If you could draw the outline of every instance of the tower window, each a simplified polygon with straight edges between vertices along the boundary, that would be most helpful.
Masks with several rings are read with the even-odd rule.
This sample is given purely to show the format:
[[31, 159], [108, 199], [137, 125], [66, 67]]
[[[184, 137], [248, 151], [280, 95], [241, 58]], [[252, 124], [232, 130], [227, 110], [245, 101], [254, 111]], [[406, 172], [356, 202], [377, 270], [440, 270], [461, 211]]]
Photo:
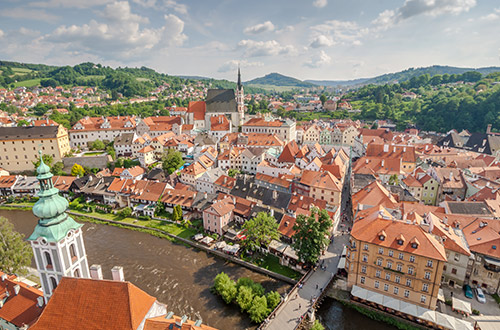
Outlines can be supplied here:
[[74, 244], [71, 244], [69, 248], [70, 252], [70, 255], [73, 262], [75, 262], [77, 259], [76, 251], [75, 246]]
[[54, 277], [50, 277], [51, 284], [52, 288], [52, 291], [56, 289], [57, 286], [57, 282], [55, 278]]
[[75, 269], [74, 273], [74, 277], [79, 278], [80, 277], [80, 273], [79, 269]]
[[45, 257], [46, 261], [46, 268], [49, 269], [53, 269], [53, 266], [50, 254], [49, 252], [44, 252]]

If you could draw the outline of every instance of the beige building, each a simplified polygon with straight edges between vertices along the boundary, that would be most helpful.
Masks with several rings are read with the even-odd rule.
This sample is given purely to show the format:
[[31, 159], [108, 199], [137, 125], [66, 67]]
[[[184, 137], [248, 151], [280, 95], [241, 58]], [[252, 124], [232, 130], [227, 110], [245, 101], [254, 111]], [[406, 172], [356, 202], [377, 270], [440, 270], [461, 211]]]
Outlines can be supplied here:
[[348, 287], [355, 285], [380, 294], [434, 310], [436, 307], [438, 292], [440, 286], [443, 267], [447, 259], [443, 245], [419, 225], [396, 219], [382, 206], [359, 212], [352, 229], [347, 255], [346, 266], [348, 273]]
[[242, 127], [242, 133], [257, 133], [274, 134], [278, 136], [282, 141], [288, 142], [296, 139], [296, 122], [289, 119], [281, 120], [266, 120], [263, 118], [252, 118], [245, 123]]
[[136, 127], [136, 120], [135, 116], [98, 117], [88, 117], [88, 116], [81, 119], [74, 125], [70, 131], [70, 139], [72, 147], [87, 147], [88, 143], [98, 139], [101, 140], [114, 141], [115, 138], [123, 133], [129, 133], [134, 131]]
[[16, 172], [29, 171], [34, 169], [33, 162], [37, 161], [39, 156], [38, 151], [41, 150], [44, 154], [52, 156], [54, 163], [61, 161], [65, 154], [70, 151], [70, 144], [67, 130], [61, 125], [59, 126], [37, 126], [15, 127], [0, 127], [0, 167], [11, 172]]

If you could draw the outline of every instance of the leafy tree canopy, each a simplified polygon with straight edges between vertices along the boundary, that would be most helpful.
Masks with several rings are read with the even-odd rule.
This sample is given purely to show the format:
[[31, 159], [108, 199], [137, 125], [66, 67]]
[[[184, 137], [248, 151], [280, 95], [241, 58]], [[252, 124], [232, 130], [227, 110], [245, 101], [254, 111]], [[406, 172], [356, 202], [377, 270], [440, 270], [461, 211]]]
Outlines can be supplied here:
[[7, 273], [14, 273], [22, 275], [27, 274], [27, 269], [25, 269], [31, 265], [32, 254], [32, 250], [29, 244], [24, 241], [22, 235], [15, 231], [13, 224], [8, 221], [5, 217], [0, 217], [0, 269]]

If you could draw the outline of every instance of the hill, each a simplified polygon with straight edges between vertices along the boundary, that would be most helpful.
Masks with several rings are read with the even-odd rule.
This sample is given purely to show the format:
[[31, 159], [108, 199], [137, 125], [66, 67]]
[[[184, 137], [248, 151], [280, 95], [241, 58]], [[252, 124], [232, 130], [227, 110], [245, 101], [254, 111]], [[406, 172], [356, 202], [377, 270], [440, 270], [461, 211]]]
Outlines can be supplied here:
[[411, 68], [398, 72], [385, 74], [370, 78], [362, 78], [351, 80], [304, 80], [307, 82], [322, 86], [349, 86], [375, 84], [388, 84], [410, 80], [411, 78], [418, 77], [425, 74], [429, 74], [431, 76], [448, 74], [449, 75], [458, 75], [466, 72], [475, 71], [485, 75], [495, 72], [500, 72], [500, 67], [465, 68], [434, 65], [434, 66], [418, 68]]
[[266, 85], [279, 86], [285, 86], [301, 88], [307, 88], [316, 87], [316, 85], [308, 82], [305, 82], [295, 78], [279, 74], [280, 73], [271, 73], [262, 77], [251, 80], [244, 83], [246, 85], [258, 85], [262, 86]]

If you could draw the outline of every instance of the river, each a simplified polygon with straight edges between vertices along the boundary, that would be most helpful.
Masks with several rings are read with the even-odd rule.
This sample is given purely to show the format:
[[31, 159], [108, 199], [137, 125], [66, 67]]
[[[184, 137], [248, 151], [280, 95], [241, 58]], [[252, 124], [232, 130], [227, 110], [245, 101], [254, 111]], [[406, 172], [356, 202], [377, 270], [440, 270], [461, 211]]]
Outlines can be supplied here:
[[[85, 244], [89, 265], [98, 264], [102, 266], [104, 278], [111, 279], [111, 268], [116, 265], [123, 266], [125, 279], [129, 281], [167, 305], [167, 309], [178, 315], [188, 315], [192, 320], [201, 319], [206, 324], [222, 330], [237, 329], [255, 329], [246, 315], [242, 314], [236, 306], [228, 306], [218, 297], [209, 292], [214, 278], [220, 272], [226, 272], [231, 278], [248, 277], [260, 283], [268, 290], [276, 290], [281, 293], [291, 288], [289, 285], [265, 276], [180, 244], [176, 244], [168, 240], [158, 238], [148, 234], [127, 229], [90, 223], [85, 223], [83, 229]], [[393, 329], [385, 324], [374, 321], [347, 308], [328, 298], [322, 305], [318, 315], [328, 329]], [[0, 210], [0, 215], [9, 219], [20, 233], [29, 236], [35, 227], [37, 220], [30, 211], [12, 210]]]

